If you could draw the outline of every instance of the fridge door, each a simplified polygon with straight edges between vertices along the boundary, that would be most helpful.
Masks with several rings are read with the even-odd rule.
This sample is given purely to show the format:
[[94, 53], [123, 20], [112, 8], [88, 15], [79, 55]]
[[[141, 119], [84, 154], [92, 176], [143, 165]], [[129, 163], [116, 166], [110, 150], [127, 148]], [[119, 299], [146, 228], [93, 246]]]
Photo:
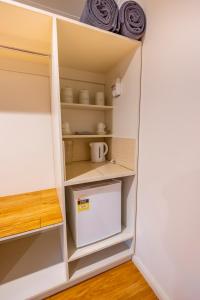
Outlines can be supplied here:
[[76, 246], [81, 247], [95, 242], [106, 238], [121, 232], [121, 182], [115, 182], [105, 185], [75, 192], [76, 212]]

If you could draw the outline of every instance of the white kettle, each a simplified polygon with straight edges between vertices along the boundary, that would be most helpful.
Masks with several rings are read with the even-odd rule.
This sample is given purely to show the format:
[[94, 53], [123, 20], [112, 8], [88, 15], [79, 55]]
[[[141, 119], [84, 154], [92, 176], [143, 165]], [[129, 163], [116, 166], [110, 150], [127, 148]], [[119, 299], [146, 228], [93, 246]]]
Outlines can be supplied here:
[[105, 157], [108, 152], [108, 146], [107, 144], [103, 142], [98, 142], [100, 143], [90, 143], [91, 155], [91, 161], [94, 162], [98, 163], [99, 162], [103, 162], [105, 161]]

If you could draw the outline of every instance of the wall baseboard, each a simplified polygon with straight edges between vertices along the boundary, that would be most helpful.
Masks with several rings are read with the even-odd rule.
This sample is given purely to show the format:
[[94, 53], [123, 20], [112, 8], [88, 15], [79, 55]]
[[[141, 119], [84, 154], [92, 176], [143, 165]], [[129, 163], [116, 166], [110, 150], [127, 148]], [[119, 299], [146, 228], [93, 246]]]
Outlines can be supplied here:
[[154, 277], [151, 273], [144, 265], [140, 259], [140, 258], [134, 255], [133, 258], [133, 262], [139, 270], [147, 282], [154, 292], [158, 298], [158, 299], [163, 300], [171, 300], [169, 297], [161, 287], [157, 280]]

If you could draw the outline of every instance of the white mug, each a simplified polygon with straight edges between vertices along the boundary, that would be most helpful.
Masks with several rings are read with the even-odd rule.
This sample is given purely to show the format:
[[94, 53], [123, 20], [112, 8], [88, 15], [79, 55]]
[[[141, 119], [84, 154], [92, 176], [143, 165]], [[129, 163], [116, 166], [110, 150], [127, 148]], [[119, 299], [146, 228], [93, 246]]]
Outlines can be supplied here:
[[80, 90], [79, 95], [79, 103], [82, 104], [89, 104], [90, 100], [90, 98], [89, 91], [87, 90]]
[[104, 92], [97, 92], [95, 96], [95, 104], [98, 105], [104, 106], [105, 104], [105, 97]]
[[63, 89], [62, 87], [61, 94], [61, 101], [67, 103], [73, 103], [73, 89], [70, 87], [64, 87]]
[[63, 134], [70, 135], [71, 135], [72, 131], [71, 133], [70, 124], [67, 122], [63, 122], [62, 125], [62, 130]]
[[100, 134], [105, 134], [106, 132], [105, 131], [106, 125], [104, 123], [100, 122], [99, 124], [98, 122], [97, 129], [97, 133]]
[[107, 144], [103, 142], [98, 142], [100, 143], [90, 143], [91, 153], [91, 161], [95, 163], [97, 163], [104, 162], [106, 158], [105, 157], [108, 152], [108, 146]]

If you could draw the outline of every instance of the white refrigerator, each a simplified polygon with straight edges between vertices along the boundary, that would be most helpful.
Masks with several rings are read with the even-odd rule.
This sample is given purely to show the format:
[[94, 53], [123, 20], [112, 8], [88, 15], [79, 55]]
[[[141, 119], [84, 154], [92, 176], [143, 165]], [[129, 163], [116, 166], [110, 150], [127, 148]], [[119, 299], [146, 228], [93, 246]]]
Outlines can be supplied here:
[[121, 181], [113, 180], [87, 185], [76, 186], [69, 188], [67, 195], [67, 215], [73, 239], [77, 248], [85, 246], [107, 238], [120, 232], [121, 232]]

